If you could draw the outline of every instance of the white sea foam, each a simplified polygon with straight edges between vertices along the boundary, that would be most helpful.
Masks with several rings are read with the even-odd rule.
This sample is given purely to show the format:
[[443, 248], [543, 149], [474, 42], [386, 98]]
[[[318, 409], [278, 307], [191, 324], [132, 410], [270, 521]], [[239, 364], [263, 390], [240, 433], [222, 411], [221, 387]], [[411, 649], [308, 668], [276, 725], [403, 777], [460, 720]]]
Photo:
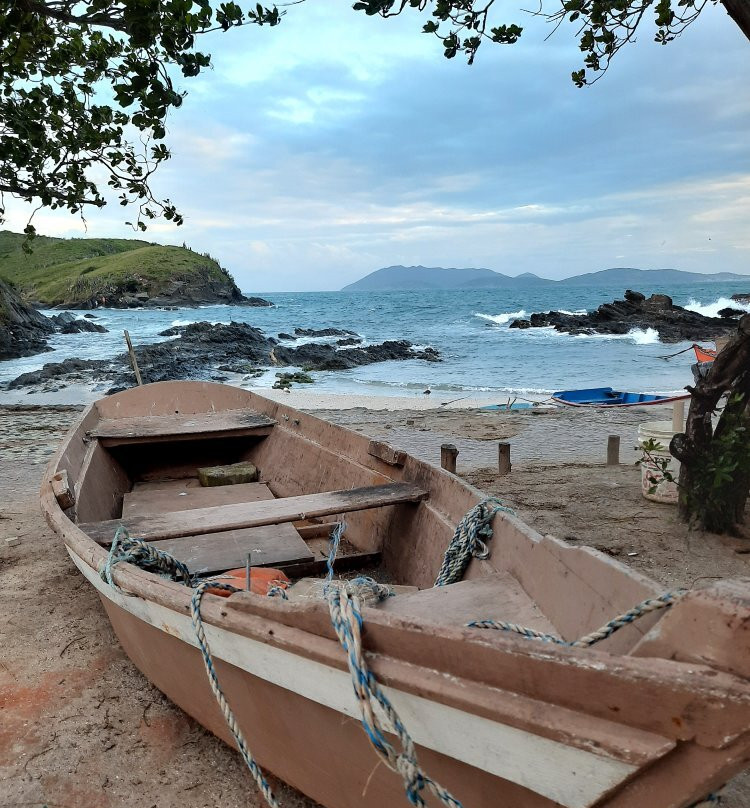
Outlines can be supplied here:
[[[598, 333], [571, 335], [576, 339], [615, 340], [624, 340], [632, 342], [639, 345], [654, 344], [659, 343], [659, 335], [657, 330], [650, 327], [644, 330], [639, 328], [634, 328], [625, 334], [614, 334]], [[562, 335], [569, 336], [567, 333]]]
[[725, 308], [731, 308], [750, 313], [750, 304], [736, 301], [726, 297], [721, 297], [712, 303], [704, 304], [691, 298], [685, 307], [687, 310], [701, 314], [708, 317], [719, 317], [719, 311]]
[[562, 309], [560, 309], [559, 312], [561, 314], [577, 316], [586, 314], [588, 310], [584, 309], [579, 309], [574, 311], [570, 311]]
[[196, 322], [195, 320], [184, 320], [176, 319], [171, 322], [171, 326], [174, 327], [186, 326], [192, 324]]
[[521, 318], [526, 316], [526, 311], [522, 309], [516, 312], [503, 313], [496, 315], [492, 315], [476, 312], [475, 311], [475, 316], [482, 319], [495, 323], [499, 325], [504, 325], [515, 319]]

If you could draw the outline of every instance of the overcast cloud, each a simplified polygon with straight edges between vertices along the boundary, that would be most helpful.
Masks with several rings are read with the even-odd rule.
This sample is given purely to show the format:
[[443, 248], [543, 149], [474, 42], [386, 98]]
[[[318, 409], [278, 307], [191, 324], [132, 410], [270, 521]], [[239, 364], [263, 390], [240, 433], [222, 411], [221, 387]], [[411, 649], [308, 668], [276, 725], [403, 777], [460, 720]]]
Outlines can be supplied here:
[[[750, 272], [750, 44], [720, 7], [710, 6], [680, 40], [664, 48], [651, 42], [652, 29], [644, 29], [636, 46], [621, 51], [607, 75], [592, 88], [576, 90], [569, 76], [582, 62], [572, 31], [563, 29], [545, 43], [546, 27], [519, 12], [505, 18], [528, 26], [520, 43], [510, 48], [483, 44], [474, 67], [444, 59], [438, 42], [419, 33], [423, 19], [413, 13], [384, 22], [351, 11], [349, 2], [312, 0], [292, 8], [277, 29], [253, 28], [212, 36], [214, 70], [183, 86], [190, 92], [182, 109], [169, 120], [169, 141], [174, 158], [162, 169], [155, 188], [176, 203], [187, 219], [182, 228], [158, 222], [145, 237], [163, 243], [183, 243], [219, 258], [247, 291], [336, 289], [377, 268], [391, 264], [488, 267], [512, 275], [530, 271], [553, 279], [614, 266], [669, 267], [702, 272]], [[118, 205], [87, 213], [89, 236], [130, 236]], [[67, 215], [41, 212], [34, 218], [38, 231], [48, 235], [83, 235], [81, 221]], [[7, 228], [22, 230], [29, 212], [23, 204], [9, 203]]]

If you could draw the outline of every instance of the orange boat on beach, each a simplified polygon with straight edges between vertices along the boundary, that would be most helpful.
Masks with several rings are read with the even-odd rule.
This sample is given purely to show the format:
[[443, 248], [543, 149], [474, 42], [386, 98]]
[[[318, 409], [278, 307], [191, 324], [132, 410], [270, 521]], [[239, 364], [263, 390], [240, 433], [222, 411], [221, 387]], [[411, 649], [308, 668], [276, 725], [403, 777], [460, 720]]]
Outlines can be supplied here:
[[696, 359], [699, 362], [712, 362], [716, 359], [717, 352], [715, 349], [705, 348], [697, 344], [693, 344], [692, 347], [695, 353]]
[[[327, 808], [378, 808], [442, 803], [453, 808], [685, 808], [716, 804], [719, 788], [750, 762], [750, 580], [714, 581], [689, 592], [665, 592], [662, 586], [604, 554], [537, 533], [506, 508], [452, 474], [383, 443], [235, 387], [203, 382], [164, 382], [126, 390], [89, 405], [50, 462], [42, 484], [41, 508], [79, 571], [97, 592], [123, 648], [145, 677], [196, 720], [231, 745], [241, 731], [257, 763]], [[206, 486], [205, 472], [239, 464], [256, 472], [253, 480]], [[234, 585], [226, 598], [210, 592], [227, 570]], [[243, 569], [250, 580], [256, 567], [271, 568], [248, 592], [242, 588]], [[377, 598], [360, 597], [354, 589], [365, 574]], [[126, 530], [139, 553], [116, 554]], [[182, 581], [166, 577], [165, 559], [182, 571]]]

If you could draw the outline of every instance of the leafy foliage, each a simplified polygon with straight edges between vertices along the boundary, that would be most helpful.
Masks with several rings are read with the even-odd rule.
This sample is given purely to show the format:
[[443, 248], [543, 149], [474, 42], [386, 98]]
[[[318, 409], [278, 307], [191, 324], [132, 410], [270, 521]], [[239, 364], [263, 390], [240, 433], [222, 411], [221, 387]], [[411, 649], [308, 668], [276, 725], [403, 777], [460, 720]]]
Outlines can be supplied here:
[[[137, 207], [133, 227], [145, 231], [147, 221], [160, 215], [180, 225], [182, 218], [170, 200], [155, 199], [149, 184], [154, 171], [170, 156], [164, 141], [166, 119], [171, 110], [180, 106], [184, 95], [175, 89], [173, 76], [194, 77], [209, 65], [209, 56], [194, 49], [197, 35], [213, 30], [224, 30], [246, 24], [277, 25], [282, 12], [260, 6], [244, 13], [233, 1], [213, 7], [208, 0], [26, 0], [15, 2], [2, 1], [0, 9], [0, 222], [4, 211], [4, 193], [51, 209], [64, 208], [80, 214], [86, 206], [101, 207], [106, 203], [100, 185], [104, 182], [119, 195], [121, 205]], [[33, 235], [33, 226], [27, 226], [27, 235]]]
[[[105, 206], [104, 184], [118, 194], [121, 205], [137, 210], [132, 226], [141, 231], [157, 215], [181, 225], [183, 218], [169, 199], [156, 199], [149, 184], [154, 173], [171, 154], [164, 142], [168, 114], [182, 104], [184, 93], [175, 89], [175, 77], [193, 78], [210, 65], [210, 56], [196, 49], [196, 39], [204, 33], [250, 25], [278, 25], [286, 11], [258, 4], [245, 11], [237, 3], [203, 0], [0, 0], [0, 224], [4, 215], [4, 193], [52, 209], [64, 208], [81, 216], [86, 206]], [[711, 0], [547, 0], [561, 5], [550, 12], [541, 1], [536, 13], [558, 26], [567, 21], [576, 26], [585, 67], [573, 73], [573, 81], [581, 87], [606, 70], [615, 52], [632, 40], [648, 11], [654, 15], [657, 42], [665, 44], [680, 34]], [[517, 24], [494, 19], [496, 0], [357, 0], [352, 7], [370, 16], [395, 17], [408, 10], [430, 15], [422, 30], [438, 38], [448, 59], [462, 53], [471, 64], [484, 40], [499, 44], [515, 44], [524, 30]], [[721, 0], [750, 38], [750, 20], [744, 28], [746, 0]], [[35, 233], [30, 222], [26, 230], [28, 241]], [[306, 0], [293, 0], [282, 5], [295, 5]]]

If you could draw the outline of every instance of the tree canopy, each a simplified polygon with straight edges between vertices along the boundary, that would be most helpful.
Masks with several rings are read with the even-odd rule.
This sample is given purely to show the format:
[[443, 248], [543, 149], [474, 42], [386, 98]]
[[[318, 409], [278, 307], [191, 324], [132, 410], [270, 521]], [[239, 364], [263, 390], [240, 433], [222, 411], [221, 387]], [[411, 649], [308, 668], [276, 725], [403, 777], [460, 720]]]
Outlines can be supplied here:
[[[259, 4], [245, 11], [238, 3], [203, 0], [0, 0], [0, 224], [4, 215], [5, 194], [52, 209], [65, 208], [74, 213], [106, 205], [106, 187], [117, 193], [122, 206], [136, 209], [131, 225], [144, 231], [148, 220], [161, 216], [180, 224], [183, 220], [172, 201], [155, 197], [149, 183], [158, 166], [171, 156], [165, 142], [165, 123], [171, 110], [182, 105], [184, 94], [175, 90], [175, 76], [195, 77], [210, 64], [210, 55], [197, 49], [200, 35], [249, 25], [274, 26], [281, 22], [287, 8]], [[656, 41], [666, 45], [692, 23], [710, 0], [550, 0], [560, 5], [551, 10], [540, 5], [537, 13], [558, 26], [566, 22], [575, 25], [585, 65], [572, 73], [573, 81], [581, 87], [601, 76], [618, 50], [632, 40], [649, 12], [654, 16]], [[362, 0], [353, 4], [354, 10], [387, 18], [411, 11], [427, 17], [421, 31], [437, 37], [448, 59], [461, 54], [472, 64], [482, 43], [514, 44], [524, 31], [516, 22], [500, 22], [495, 0]], [[721, 0], [728, 12], [750, 39], [750, 0]]]

